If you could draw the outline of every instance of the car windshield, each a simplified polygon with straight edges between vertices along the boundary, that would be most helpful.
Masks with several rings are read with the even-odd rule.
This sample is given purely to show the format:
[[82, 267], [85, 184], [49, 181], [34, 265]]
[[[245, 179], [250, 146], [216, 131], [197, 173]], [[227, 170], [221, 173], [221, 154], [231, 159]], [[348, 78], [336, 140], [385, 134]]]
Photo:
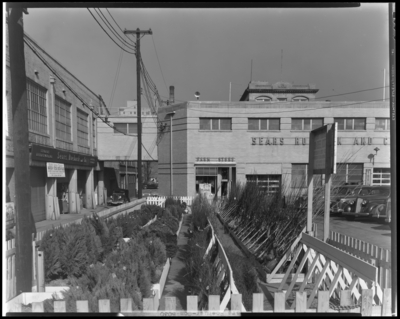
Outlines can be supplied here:
[[377, 195], [386, 196], [390, 194], [390, 189], [382, 188], [366, 188], [361, 191], [360, 195], [366, 195], [368, 196], [373, 195]]

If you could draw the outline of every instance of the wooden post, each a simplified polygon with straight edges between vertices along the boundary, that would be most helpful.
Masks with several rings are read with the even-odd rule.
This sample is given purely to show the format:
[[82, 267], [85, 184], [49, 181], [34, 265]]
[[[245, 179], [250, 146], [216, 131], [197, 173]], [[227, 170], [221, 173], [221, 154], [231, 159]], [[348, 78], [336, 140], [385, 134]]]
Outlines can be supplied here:
[[391, 316], [392, 312], [391, 306], [392, 302], [391, 297], [391, 289], [389, 288], [385, 288], [383, 291], [383, 298], [382, 307], [382, 311], [381, 315], [384, 316]]
[[190, 312], [197, 312], [198, 310], [198, 297], [196, 296], [187, 296], [187, 311]]
[[328, 312], [329, 310], [329, 301], [330, 297], [329, 295], [329, 291], [318, 291], [318, 300], [317, 311], [318, 313], [323, 312]]
[[57, 312], [66, 312], [66, 305], [65, 301], [54, 301], [54, 310], [55, 314]]
[[44, 307], [43, 302], [32, 302], [32, 312], [44, 312]]
[[264, 294], [262, 293], [253, 293], [253, 298], [252, 311], [255, 312], [262, 312], [264, 309], [263, 304], [263, 300]]
[[286, 304], [285, 297], [285, 292], [279, 291], [281, 292], [275, 292], [274, 295], [274, 312], [284, 312], [285, 310], [285, 302]]
[[242, 310], [242, 295], [240, 294], [232, 294], [231, 297], [231, 311], [237, 311], [241, 312]]
[[111, 312], [110, 307], [110, 300], [106, 299], [99, 299], [98, 302], [99, 308], [99, 312], [102, 313], [107, 313]]
[[23, 13], [28, 14], [27, 10], [19, 6], [11, 6], [11, 3], [7, 3], [8, 14], [9, 48], [12, 112], [13, 126], [12, 139], [14, 154], [15, 195], [16, 231], [16, 289], [17, 294], [32, 291], [32, 235], [34, 224], [31, 209], [31, 188], [30, 184], [29, 147], [28, 112], [26, 86], [26, 80], [23, 19]]
[[362, 289], [362, 294], [361, 315], [364, 316], [371, 316], [372, 314], [372, 308], [373, 290], [371, 289]]
[[44, 263], [44, 252], [42, 251], [38, 251], [37, 258], [37, 292], [45, 292], [45, 284]]
[[154, 309], [154, 303], [153, 298], [143, 298], [143, 311], [152, 311], [157, 309]]
[[89, 312], [88, 301], [89, 300], [77, 300], [76, 302], [76, 306], [77, 312], [89, 313], [87, 312]]
[[208, 300], [208, 310], [211, 311], [220, 311], [220, 296], [218, 295], [209, 295]]
[[120, 308], [121, 312], [132, 312], [132, 298], [121, 298], [120, 301]]
[[324, 224], [323, 241], [325, 242], [328, 240], [329, 236], [329, 232], [330, 228], [329, 224], [330, 216], [330, 198], [331, 178], [331, 174], [325, 174], [325, 199], [324, 220]]
[[307, 292], [296, 292], [296, 298], [295, 300], [296, 304], [295, 308], [295, 312], [306, 312], [307, 306]]

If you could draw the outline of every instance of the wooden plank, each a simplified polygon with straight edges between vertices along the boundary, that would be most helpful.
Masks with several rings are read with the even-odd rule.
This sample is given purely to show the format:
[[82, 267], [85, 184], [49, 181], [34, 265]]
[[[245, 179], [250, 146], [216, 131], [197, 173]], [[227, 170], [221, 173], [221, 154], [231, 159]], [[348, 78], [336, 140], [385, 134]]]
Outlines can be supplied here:
[[196, 296], [187, 296], [187, 311], [190, 312], [197, 312], [198, 310], [198, 296], [194, 295]]
[[313, 260], [313, 261], [310, 266], [302, 284], [300, 287], [299, 292], [303, 292], [308, 282], [308, 280], [310, 276], [313, 272], [316, 265], [319, 261], [320, 254], [318, 251], [316, 255]]
[[335, 290], [335, 288], [337, 285], [338, 281], [341, 276], [343, 271], [343, 267], [339, 265], [339, 269], [336, 272], [334, 279], [333, 279], [329, 288], [329, 297], [331, 297]]
[[314, 299], [316, 294], [317, 294], [318, 288], [320, 285], [326, 272], [329, 265], [329, 260], [327, 260], [321, 272], [320, 272], [313, 289], [307, 302], [307, 307], [308, 309], [311, 305]]
[[240, 294], [232, 294], [231, 297], [231, 311], [239, 311], [239, 313], [242, 309], [242, 295]]
[[43, 302], [32, 302], [32, 312], [36, 312], [40, 313], [44, 312], [44, 307]]
[[54, 311], [55, 313], [62, 312], [66, 312], [66, 302], [64, 301], [54, 301], [53, 308], [54, 306]]
[[264, 294], [262, 293], [253, 293], [252, 307], [252, 311], [255, 312], [263, 312], [264, 308], [263, 306], [264, 300]]
[[280, 291], [274, 293], [274, 312], [283, 312], [285, 311], [285, 307], [286, 301], [285, 292]]
[[383, 295], [382, 310], [381, 315], [384, 316], [391, 316], [392, 314], [392, 303], [391, 288], [385, 288], [383, 291]]
[[76, 303], [77, 312], [82, 312], [86, 313], [89, 312], [88, 301], [86, 300], [77, 300]]
[[[287, 299], [291, 292], [296, 282], [297, 277], [300, 272], [304, 266], [305, 263], [312, 249], [308, 248], [296, 271], [295, 277], [293, 279], [285, 295], [285, 300]], [[305, 278], [303, 282], [306, 282], [306, 278]]]
[[220, 311], [220, 296], [218, 295], [209, 295], [208, 298], [208, 310], [211, 311]]
[[371, 289], [363, 289], [362, 292], [361, 316], [371, 316], [372, 314], [373, 295], [373, 290]]
[[42, 251], [38, 251], [37, 256], [37, 292], [45, 292], [45, 283], [44, 262], [44, 252]]
[[132, 298], [121, 298], [120, 301], [120, 311], [123, 312], [131, 312], [133, 311], [132, 304]]
[[305, 292], [296, 292], [296, 296], [295, 303], [296, 304], [295, 308], [295, 312], [297, 313], [301, 313], [306, 312], [307, 308], [307, 293]]
[[349, 290], [342, 290], [340, 293], [340, 306], [351, 306], [352, 304], [351, 291]]
[[294, 257], [293, 257], [291, 262], [286, 272], [278, 289], [278, 290], [282, 290], [289, 276], [291, 271], [293, 268], [302, 249], [302, 247], [300, 244], [299, 246], [295, 253]]
[[338, 249], [313, 237], [306, 234], [302, 232], [302, 237], [301, 241], [306, 245], [323, 254], [324, 256], [348, 269], [355, 274], [360, 277], [366, 280], [371, 281], [377, 281], [377, 269], [373, 266]]
[[318, 296], [317, 313], [328, 312], [330, 308], [329, 305], [330, 294], [329, 291], [318, 291]]
[[143, 311], [151, 311], [155, 310], [154, 307], [154, 303], [153, 298], [143, 298]]
[[165, 311], [175, 311], [176, 309], [176, 298], [174, 297], [165, 297]]

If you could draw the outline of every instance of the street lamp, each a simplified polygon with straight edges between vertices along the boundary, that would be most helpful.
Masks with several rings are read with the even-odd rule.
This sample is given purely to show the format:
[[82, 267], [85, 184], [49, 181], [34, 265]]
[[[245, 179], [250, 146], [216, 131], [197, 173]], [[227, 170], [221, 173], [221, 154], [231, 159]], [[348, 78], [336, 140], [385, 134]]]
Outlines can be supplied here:
[[172, 117], [174, 116], [175, 112], [176, 111], [174, 111], [166, 113], [167, 117], [169, 114], [170, 118], [170, 196], [174, 195], [173, 194], [173, 166], [172, 145]]

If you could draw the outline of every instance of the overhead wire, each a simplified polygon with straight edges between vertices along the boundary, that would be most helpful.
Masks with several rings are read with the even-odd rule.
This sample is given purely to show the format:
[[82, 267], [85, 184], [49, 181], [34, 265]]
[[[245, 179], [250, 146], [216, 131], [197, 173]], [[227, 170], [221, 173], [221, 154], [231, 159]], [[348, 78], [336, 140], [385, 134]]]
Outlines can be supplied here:
[[[97, 11], [95, 7], [94, 9], [95, 11], [102, 20], [106, 25], [111, 32], [115, 35], [116, 35], [119, 40], [123, 42], [128, 48], [133, 50], [136, 51], [136, 44], [133, 45], [129, 43], [120, 35], [118, 33], [107, 19], [98, 7]], [[100, 11], [100, 15], [99, 13]]]
[[120, 69], [122, 59], [123, 51], [121, 50], [119, 59], [117, 69], [116, 74], [113, 85], [112, 92], [110, 97], [110, 101], [109, 105], [112, 106], [112, 104], [114, 97], [115, 92], [117, 83], [118, 81]]
[[117, 43], [107, 32], [99, 22], [89, 9], [88, 7], [87, 9], [92, 16], [98, 24], [107, 35], [115, 44], [126, 52], [130, 54], [136, 55], [135, 54], [137, 53], [135, 52], [131, 52], [126, 50]]
[[156, 55], [158, 62], [161, 74], [167, 91], [168, 93], [168, 88], [163, 74], [160, 62], [158, 56], [157, 50], [155, 44], [154, 38], [152, 34], [152, 38], [151, 36], [153, 43], [154, 47], [156, 54]]
[[[107, 8], [106, 9], [107, 11], [113, 20], [120, 30], [120, 31], [124, 33], [124, 31], [122, 29], [115, 20]], [[125, 34], [125, 37], [129, 40], [134, 44], [135, 44], [135, 48], [136, 46], [136, 42], [131, 39]]]

